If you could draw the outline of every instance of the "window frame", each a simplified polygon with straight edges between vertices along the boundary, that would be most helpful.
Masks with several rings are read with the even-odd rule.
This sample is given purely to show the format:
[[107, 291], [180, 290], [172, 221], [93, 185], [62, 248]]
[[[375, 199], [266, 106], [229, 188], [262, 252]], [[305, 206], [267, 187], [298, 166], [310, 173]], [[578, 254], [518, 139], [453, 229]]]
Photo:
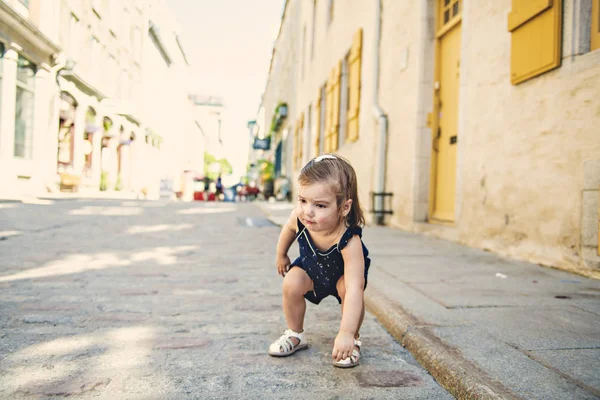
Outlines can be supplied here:
[[307, 37], [306, 32], [307, 32], [306, 25], [304, 25], [303, 28], [302, 44], [301, 51], [302, 51], [301, 56], [301, 80], [304, 80], [305, 72], [306, 49], [306, 42]]
[[[37, 71], [38, 70], [37, 65], [22, 54], [18, 52], [17, 67], [17, 73], [15, 81], [16, 88], [15, 95], [15, 117], [14, 132], [13, 157], [21, 159], [32, 159], [33, 141], [33, 130], [35, 107], [35, 83]], [[23, 133], [23, 155], [17, 155], [17, 145], [21, 142], [17, 140], [18, 131], [17, 130], [18, 126], [17, 122], [19, 109], [17, 100], [19, 90], [31, 94], [31, 99], [30, 110]], [[23, 67], [33, 70], [33, 75], [27, 79], [27, 83], [19, 79], [19, 68], [24, 68], [20, 66], [21, 59], [30, 64]]]
[[319, 155], [324, 154], [326, 134], [325, 130], [326, 128], [327, 109], [326, 94], [326, 83], [320, 86], [321, 96], [321, 106], [320, 110], [321, 114], [320, 118], [319, 137]]
[[348, 125], [347, 118], [350, 110], [349, 106], [350, 106], [349, 98], [350, 94], [349, 75], [349, 69], [350, 51], [348, 51], [342, 60], [341, 76], [340, 83], [340, 116], [339, 131], [338, 135], [339, 139], [339, 147], [342, 147], [348, 140]]
[[75, 60], [79, 60], [80, 54], [80, 41], [82, 37], [81, 30], [82, 25], [81, 20], [74, 12], [70, 12], [69, 19], [69, 53]]
[[600, 50], [600, 0], [592, 0], [591, 20], [590, 27], [590, 51]]
[[[3, 71], [4, 65], [4, 56], [6, 51], [6, 47], [4, 43], [0, 41], [0, 88], [2, 88]], [[0, 111], [2, 108], [2, 92], [0, 89]], [[1, 112], [0, 115], [1, 117]]]
[[313, 0], [312, 24], [311, 43], [310, 57], [311, 61], [314, 59], [315, 47], [316, 36], [317, 8], [318, 0]]

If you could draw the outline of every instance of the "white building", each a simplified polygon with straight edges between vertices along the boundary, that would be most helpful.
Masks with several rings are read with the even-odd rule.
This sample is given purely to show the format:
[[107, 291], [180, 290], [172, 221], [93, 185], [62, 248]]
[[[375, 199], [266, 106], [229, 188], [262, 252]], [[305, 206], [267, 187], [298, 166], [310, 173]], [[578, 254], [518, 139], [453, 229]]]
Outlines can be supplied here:
[[58, 44], [58, 24], [57, 20], [58, 12], [58, 2], [32, 2], [31, 6], [27, 0], [0, 0], [0, 195], [11, 196], [16, 193], [33, 192], [38, 188], [43, 186], [50, 170], [54, 169], [55, 159], [44, 150], [55, 143], [54, 134], [51, 128], [52, 108], [55, 104], [56, 86], [54, 79], [56, 62], [60, 48]]
[[191, 152], [186, 144], [195, 143], [193, 147], [202, 146], [201, 132], [195, 122], [194, 111], [187, 94], [188, 63], [178, 30], [178, 23], [163, 0], [136, 0], [118, 1], [96, 0], [0, 0], [0, 106], [0, 182], [3, 192], [39, 194], [44, 189], [52, 190], [61, 183], [61, 189], [69, 189], [70, 184], [97, 190], [131, 190], [157, 197], [160, 179], [168, 178], [177, 186], [184, 169], [203, 164], [203, 151]]
[[[224, 115], [225, 109], [223, 99], [218, 96], [205, 96], [192, 94], [189, 98], [193, 105], [195, 118], [197, 122], [198, 126], [201, 131], [204, 142], [204, 151], [211, 155], [217, 159], [225, 158], [226, 154], [223, 142], [223, 135]], [[203, 168], [198, 171], [202, 172]]]

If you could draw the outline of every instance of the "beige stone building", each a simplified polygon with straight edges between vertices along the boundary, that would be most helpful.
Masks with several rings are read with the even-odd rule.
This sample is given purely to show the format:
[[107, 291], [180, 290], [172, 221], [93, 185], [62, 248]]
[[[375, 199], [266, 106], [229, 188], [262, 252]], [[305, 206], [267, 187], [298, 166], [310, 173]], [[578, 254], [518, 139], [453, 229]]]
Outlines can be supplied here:
[[[169, 187], [178, 192], [184, 169], [203, 163], [201, 132], [196, 123], [193, 105], [188, 97], [189, 66], [176, 19], [165, 0], [129, 0], [121, 1], [99, 0], [0, 0], [0, 68], [2, 112], [0, 116], [0, 182], [5, 192], [37, 194], [60, 183], [61, 189], [77, 188], [129, 190], [146, 193], [149, 197], [158, 197], [161, 181], [169, 181]], [[189, 151], [191, 142], [196, 151]]]
[[72, 67], [58, 72], [57, 81], [60, 92], [60, 105], [56, 123], [58, 127], [56, 171], [63, 182], [66, 176], [80, 177], [80, 185], [96, 189], [100, 186], [107, 189], [131, 189], [136, 180], [133, 156], [143, 151], [142, 147], [146, 147], [140, 107], [143, 57], [142, 51], [147, 35], [142, 34], [148, 30], [148, 13], [142, 1], [115, 2], [98, 0], [60, 0], [59, 33], [59, 43], [63, 50], [61, 55]]
[[58, 43], [58, 24], [49, 23], [41, 15], [58, 17], [59, 8], [55, 2], [42, 2], [34, 0], [0, 0], [0, 196], [9, 197], [17, 191], [24, 193], [30, 193], [43, 184], [48, 169], [55, 168], [56, 159], [49, 156], [44, 150], [49, 146], [54, 146], [52, 138], [47, 134], [53, 115], [52, 111], [49, 107], [55, 96], [54, 75], [59, 67], [57, 57], [60, 50]]
[[293, 179], [303, 164], [318, 153], [335, 152], [349, 159], [356, 168], [363, 207], [368, 210], [370, 223], [382, 223], [410, 231], [421, 232], [539, 264], [598, 276], [600, 269], [598, 250], [598, 190], [600, 186], [600, 12], [597, 0], [516, 1], [414, 0], [287, 0], [272, 58], [269, 77], [262, 99], [266, 123], [271, 120], [279, 101], [289, 104], [289, 118], [273, 135], [276, 144], [284, 140], [286, 165]]

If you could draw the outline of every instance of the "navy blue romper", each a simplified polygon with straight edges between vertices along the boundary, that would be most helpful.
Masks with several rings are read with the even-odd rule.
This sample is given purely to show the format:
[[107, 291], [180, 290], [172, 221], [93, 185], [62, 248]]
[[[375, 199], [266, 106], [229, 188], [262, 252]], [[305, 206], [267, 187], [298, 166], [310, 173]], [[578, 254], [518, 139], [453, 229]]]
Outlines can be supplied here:
[[[341, 299], [338, 294], [336, 286], [337, 282], [344, 275], [344, 263], [341, 251], [347, 244], [350, 239], [355, 235], [362, 237], [362, 228], [358, 226], [348, 227], [342, 236], [338, 244], [333, 246], [325, 252], [320, 252], [314, 244], [306, 227], [298, 219], [298, 231], [295, 238], [298, 240], [300, 256], [291, 263], [290, 269], [295, 266], [299, 267], [305, 271], [314, 283], [314, 291], [307, 292], [304, 297], [311, 302], [315, 304], [319, 304], [321, 300], [330, 295], [334, 295], [341, 304]], [[370, 264], [370, 260], [368, 256], [368, 251], [361, 239], [364, 258], [365, 271], [364, 272], [366, 289], [368, 271]]]

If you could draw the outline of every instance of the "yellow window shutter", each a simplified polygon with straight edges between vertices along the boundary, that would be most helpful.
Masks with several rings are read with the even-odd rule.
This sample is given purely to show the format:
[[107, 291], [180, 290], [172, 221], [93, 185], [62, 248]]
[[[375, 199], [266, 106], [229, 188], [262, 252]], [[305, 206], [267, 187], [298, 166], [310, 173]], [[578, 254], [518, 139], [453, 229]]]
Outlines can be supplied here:
[[336, 65], [332, 72], [333, 90], [332, 96], [333, 100], [332, 99], [333, 108], [332, 113], [331, 136], [331, 142], [332, 140], [331, 149], [332, 152], [338, 150], [339, 140], [340, 112], [340, 92], [341, 70], [341, 60]]
[[320, 140], [321, 112], [321, 88], [319, 88], [317, 98], [315, 102], [315, 116], [314, 120], [316, 129], [315, 130], [314, 151], [315, 157], [319, 155], [320, 144]]
[[298, 159], [299, 167], [303, 167], [303, 148], [304, 128], [304, 113], [302, 113], [300, 117], [299, 126], [299, 144]]
[[361, 27], [354, 35], [348, 64], [349, 76], [349, 110], [347, 119], [348, 127], [348, 139], [351, 141], [357, 141], [359, 134], [359, 121], [360, 101], [361, 79], [362, 38], [363, 32]]
[[600, 0], [593, 0], [592, 7], [591, 35], [591, 50], [600, 49]]
[[293, 154], [292, 158], [293, 162], [293, 167], [295, 171], [297, 168], [297, 124], [294, 128], [293, 143]]
[[561, 62], [562, 12], [562, 0], [512, 0], [512, 9], [508, 16], [508, 29], [511, 34], [511, 84], [517, 84], [523, 82], [559, 66]]
[[332, 83], [331, 78], [327, 80], [326, 89], [326, 111], [325, 116], [326, 114], [325, 125], [325, 135], [324, 152], [328, 154], [331, 150], [331, 137], [330, 133], [331, 129], [332, 117], [333, 103], [332, 105], [333, 97], [332, 99], [333, 87]]
[[299, 159], [300, 145], [300, 136], [299, 134], [300, 130], [300, 126], [299, 121], [296, 121], [294, 132], [294, 158], [293, 156], [294, 162], [294, 169], [299, 169], [300, 161], [299, 163], [300, 157]]

